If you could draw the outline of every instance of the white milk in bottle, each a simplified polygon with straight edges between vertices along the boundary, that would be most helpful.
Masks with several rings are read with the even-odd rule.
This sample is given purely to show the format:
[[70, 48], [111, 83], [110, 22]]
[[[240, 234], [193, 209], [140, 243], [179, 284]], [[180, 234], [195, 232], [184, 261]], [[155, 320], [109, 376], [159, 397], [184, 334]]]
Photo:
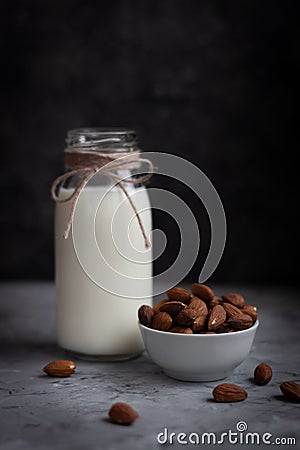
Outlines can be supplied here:
[[[123, 190], [116, 183], [119, 179], [134, 180], [131, 176], [131, 170], [141, 167], [135, 132], [124, 130], [78, 129], [68, 133], [68, 146], [65, 157], [67, 169], [77, 171], [71, 176], [65, 175], [65, 180], [58, 191], [55, 215], [55, 259], [57, 336], [59, 345], [83, 358], [99, 360], [116, 360], [127, 359], [143, 352], [143, 344], [137, 322], [137, 310], [143, 304], [152, 304], [152, 255], [151, 248], [145, 248], [145, 236], [149, 237], [151, 230], [151, 213], [149, 200], [146, 188], [142, 184], [122, 182]], [[96, 173], [81, 191], [77, 201], [68, 238], [63, 237], [70, 218], [74, 197], [67, 200], [88, 172], [84, 167], [103, 165], [101, 158], [114, 161], [129, 154], [130, 159], [128, 163], [121, 163], [109, 169], [109, 173]], [[141, 222], [139, 221], [127, 196], [130, 196]]]

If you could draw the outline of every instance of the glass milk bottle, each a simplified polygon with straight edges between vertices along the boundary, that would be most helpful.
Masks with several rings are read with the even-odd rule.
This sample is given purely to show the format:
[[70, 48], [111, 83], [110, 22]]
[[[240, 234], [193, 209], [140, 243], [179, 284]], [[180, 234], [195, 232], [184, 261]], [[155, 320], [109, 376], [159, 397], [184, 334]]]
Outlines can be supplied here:
[[[152, 250], [144, 244], [150, 234], [152, 225], [150, 205], [147, 191], [140, 181], [145, 178], [145, 172], [135, 132], [129, 130], [99, 129], [76, 129], [68, 132], [67, 145], [65, 152], [66, 173], [56, 180], [52, 188], [52, 196], [56, 200], [55, 221], [55, 262], [57, 337], [60, 346], [82, 358], [103, 361], [128, 359], [141, 353], [144, 348], [137, 322], [137, 312], [141, 304], [152, 304]], [[65, 233], [68, 225], [70, 231]]]

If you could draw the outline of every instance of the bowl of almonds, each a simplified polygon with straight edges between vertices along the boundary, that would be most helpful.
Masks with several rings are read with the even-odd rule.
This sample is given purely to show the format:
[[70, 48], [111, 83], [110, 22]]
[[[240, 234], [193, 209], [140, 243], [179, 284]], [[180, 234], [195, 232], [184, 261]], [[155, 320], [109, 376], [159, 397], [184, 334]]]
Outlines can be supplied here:
[[139, 324], [145, 347], [152, 360], [169, 376], [176, 379], [187, 381], [211, 381], [225, 378], [240, 364], [244, 361], [250, 351], [259, 322], [257, 316], [256, 306], [246, 304], [244, 297], [236, 293], [230, 293], [217, 297], [209, 286], [198, 283], [193, 283], [189, 291], [181, 287], [175, 287], [167, 291], [166, 297], [158, 302], [153, 308], [148, 305], [143, 305], [138, 309]]

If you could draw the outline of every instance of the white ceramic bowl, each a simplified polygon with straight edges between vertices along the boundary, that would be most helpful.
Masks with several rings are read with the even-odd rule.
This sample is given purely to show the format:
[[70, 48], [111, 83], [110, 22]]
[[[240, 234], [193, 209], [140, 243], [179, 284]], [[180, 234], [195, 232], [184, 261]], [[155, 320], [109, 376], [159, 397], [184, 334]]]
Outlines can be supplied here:
[[236, 367], [244, 361], [250, 351], [259, 322], [258, 320], [254, 325], [248, 329], [231, 333], [213, 334], [180, 334], [160, 331], [149, 328], [139, 324], [146, 350], [153, 361], [170, 377], [186, 381], [210, 381], [219, 380], [227, 377], [233, 370]]

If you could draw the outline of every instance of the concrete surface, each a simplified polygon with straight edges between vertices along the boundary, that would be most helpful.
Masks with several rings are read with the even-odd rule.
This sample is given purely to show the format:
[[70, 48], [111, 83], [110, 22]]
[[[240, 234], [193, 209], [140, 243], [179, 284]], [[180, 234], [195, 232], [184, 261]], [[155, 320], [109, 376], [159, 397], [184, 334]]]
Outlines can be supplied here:
[[[271, 443], [277, 437], [296, 437], [297, 441], [293, 448], [300, 448], [300, 435], [299, 431], [300, 405], [284, 401], [279, 390], [280, 382], [288, 380], [300, 381], [299, 327], [300, 323], [299, 300], [299, 290], [274, 288], [239, 288], [245, 295], [249, 303], [258, 304], [261, 323], [249, 358], [226, 380], [243, 386], [248, 392], [248, 400], [234, 404], [218, 404], [213, 401], [211, 393], [217, 382], [201, 383], [180, 382], [167, 377], [151, 361], [146, 354], [135, 360], [119, 363], [94, 363], [78, 361], [76, 374], [66, 379], [51, 378], [42, 373], [42, 367], [51, 360], [67, 357], [56, 345], [54, 322], [55, 297], [53, 283], [32, 283], [8, 283], [0, 285], [0, 343], [1, 355], [0, 378], [1, 413], [0, 424], [0, 450], [80, 450], [151, 449], [160, 448], [155, 437], [167, 427], [169, 433], [214, 432], [219, 439], [221, 433], [230, 430], [236, 431], [236, 422], [245, 421], [248, 426], [248, 432], [272, 433]], [[115, 401], [126, 401], [139, 412], [140, 418], [130, 427], [117, 426], [107, 421], [107, 411]], [[254, 385], [251, 379], [255, 366], [263, 361], [273, 366], [274, 378], [267, 386], [261, 387]], [[228, 291], [228, 286], [220, 286], [215, 289], [219, 294]], [[240, 448], [241, 444], [233, 446], [227, 442], [219, 448]], [[173, 444], [171, 448], [183, 448], [178, 444]], [[184, 447], [198, 448], [191, 444]]]

